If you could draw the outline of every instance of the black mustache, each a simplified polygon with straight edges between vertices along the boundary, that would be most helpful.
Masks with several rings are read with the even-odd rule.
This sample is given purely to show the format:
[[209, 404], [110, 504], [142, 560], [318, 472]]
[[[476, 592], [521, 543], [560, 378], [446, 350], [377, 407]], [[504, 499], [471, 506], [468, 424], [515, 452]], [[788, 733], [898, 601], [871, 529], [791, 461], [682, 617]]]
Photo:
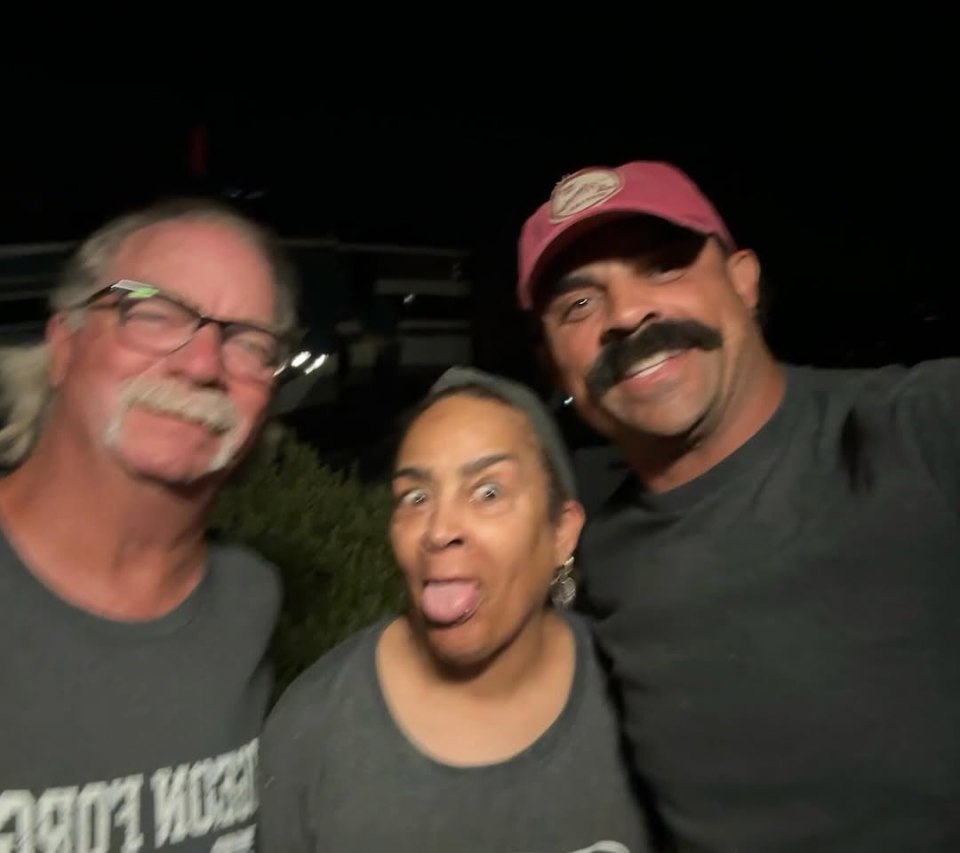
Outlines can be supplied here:
[[679, 321], [665, 321], [643, 327], [640, 331], [630, 335], [621, 335], [606, 343], [586, 376], [587, 389], [595, 399], [601, 398], [622, 379], [626, 371], [632, 364], [666, 350], [684, 350], [697, 348], [708, 352], [722, 347], [723, 339], [720, 331], [694, 320]]

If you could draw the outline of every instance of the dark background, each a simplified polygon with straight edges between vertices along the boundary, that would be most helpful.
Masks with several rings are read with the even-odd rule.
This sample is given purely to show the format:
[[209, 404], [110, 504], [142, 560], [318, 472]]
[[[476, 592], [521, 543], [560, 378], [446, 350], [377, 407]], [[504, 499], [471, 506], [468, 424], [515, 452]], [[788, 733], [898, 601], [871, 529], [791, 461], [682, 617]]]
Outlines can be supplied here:
[[[63, 85], [13, 96], [6, 105], [7, 127], [0, 146], [0, 245], [78, 239], [121, 210], [165, 194], [186, 192], [222, 195], [290, 237], [318, 237], [456, 248], [468, 256], [466, 275], [474, 284], [475, 362], [544, 387], [513, 301], [516, 238], [522, 223], [564, 174], [589, 165], [616, 165], [632, 159], [663, 158], [683, 167], [712, 198], [739, 243], [756, 249], [766, 272], [770, 296], [768, 337], [777, 355], [789, 361], [837, 366], [872, 365], [960, 354], [953, 290], [956, 286], [953, 228], [957, 213], [955, 137], [947, 81], [858, 75], [855, 68], [843, 85], [763, 90], [762, 72], [752, 88], [712, 96], [688, 90], [682, 97], [647, 100], [637, 88], [596, 102], [577, 97], [548, 104], [533, 98], [520, 108], [503, 101], [368, 95], [352, 104], [326, 106], [322, 93], [310, 99], [252, 89]], [[355, 444], [377, 443], [382, 412], [368, 413], [358, 397], [341, 413]], [[307, 323], [322, 321], [324, 293], [310, 294]]]

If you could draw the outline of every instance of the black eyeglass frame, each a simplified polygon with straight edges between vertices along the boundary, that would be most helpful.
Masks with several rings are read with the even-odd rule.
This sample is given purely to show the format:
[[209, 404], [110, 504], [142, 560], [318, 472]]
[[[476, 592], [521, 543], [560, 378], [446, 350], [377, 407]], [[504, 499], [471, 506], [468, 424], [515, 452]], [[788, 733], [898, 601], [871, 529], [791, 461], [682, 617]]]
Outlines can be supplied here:
[[[204, 314], [182, 299], [153, 285], [127, 279], [122, 279], [102, 288], [70, 307], [67, 311], [74, 311], [93, 308], [117, 309], [123, 322], [123, 307], [140, 299], [146, 299], [158, 296], [176, 305], [194, 316], [195, 321], [193, 329], [183, 342], [165, 353], [169, 355], [187, 345], [206, 324], [219, 326], [222, 342], [239, 331], [250, 330], [270, 335], [276, 342], [279, 361], [272, 374], [274, 380], [286, 371], [290, 364], [291, 346], [284, 336], [265, 326], [244, 321], [221, 319]], [[120, 293], [120, 299], [108, 305], [98, 306], [95, 302], [112, 293]]]

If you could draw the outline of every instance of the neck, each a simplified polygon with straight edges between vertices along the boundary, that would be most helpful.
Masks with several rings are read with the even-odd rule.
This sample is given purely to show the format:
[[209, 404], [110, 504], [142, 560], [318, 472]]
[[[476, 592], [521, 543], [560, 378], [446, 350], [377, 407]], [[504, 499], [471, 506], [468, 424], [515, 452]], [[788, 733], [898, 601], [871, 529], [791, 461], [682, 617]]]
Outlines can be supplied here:
[[786, 378], [780, 367], [771, 357], [763, 360], [759, 369], [752, 372], [731, 390], [729, 402], [712, 422], [700, 424], [691, 434], [675, 439], [657, 439], [628, 442], [624, 448], [628, 462], [651, 492], [662, 493], [683, 485], [704, 474], [748, 442], [774, 415], [785, 394]]
[[547, 666], [561, 646], [557, 637], [568, 630], [562, 619], [552, 610], [544, 609], [535, 612], [512, 638], [491, 656], [475, 664], [457, 665], [440, 659], [431, 652], [427, 639], [418, 627], [412, 626], [411, 634], [419, 660], [427, 678], [434, 683], [455, 686], [461, 696], [483, 700], [489, 700], [513, 696], [522, 686], [533, 683], [537, 674]]
[[155, 616], [177, 605], [194, 588], [204, 568], [206, 516], [214, 495], [212, 485], [191, 492], [180, 492], [161, 484], [132, 477], [112, 461], [77, 445], [78, 440], [51, 426], [28, 459], [0, 483], [0, 513], [9, 539], [33, 571], [68, 600], [108, 616]]

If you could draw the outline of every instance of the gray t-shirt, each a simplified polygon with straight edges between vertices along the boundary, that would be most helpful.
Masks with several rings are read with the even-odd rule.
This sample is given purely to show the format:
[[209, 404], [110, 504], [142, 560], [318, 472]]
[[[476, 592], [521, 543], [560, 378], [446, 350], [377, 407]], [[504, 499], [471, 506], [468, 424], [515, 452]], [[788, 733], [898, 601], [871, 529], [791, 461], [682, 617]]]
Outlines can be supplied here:
[[273, 685], [265, 654], [279, 608], [280, 584], [274, 568], [245, 549], [214, 547], [207, 573], [192, 595], [168, 616], [148, 622], [126, 623], [95, 617], [56, 596], [27, 570], [4, 536], [0, 535], [0, 853], [211, 853], [242, 853], [254, 849], [258, 737]]
[[391, 619], [378, 622], [346, 641], [307, 670], [284, 695], [267, 723], [261, 747], [261, 807], [259, 837], [262, 853], [306, 853], [310, 851], [365, 851], [475, 853], [643, 853], [649, 849], [644, 818], [624, 770], [615, 716], [584, 625], [576, 616], [570, 618], [576, 639], [576, 668], [570, 699], [554, 724], [531, 746], [507, 762], [472, 768], [449, 767], [426, 756], [403, 735], [388, 709], [379, 684], [375, 656], [378, 640]]

